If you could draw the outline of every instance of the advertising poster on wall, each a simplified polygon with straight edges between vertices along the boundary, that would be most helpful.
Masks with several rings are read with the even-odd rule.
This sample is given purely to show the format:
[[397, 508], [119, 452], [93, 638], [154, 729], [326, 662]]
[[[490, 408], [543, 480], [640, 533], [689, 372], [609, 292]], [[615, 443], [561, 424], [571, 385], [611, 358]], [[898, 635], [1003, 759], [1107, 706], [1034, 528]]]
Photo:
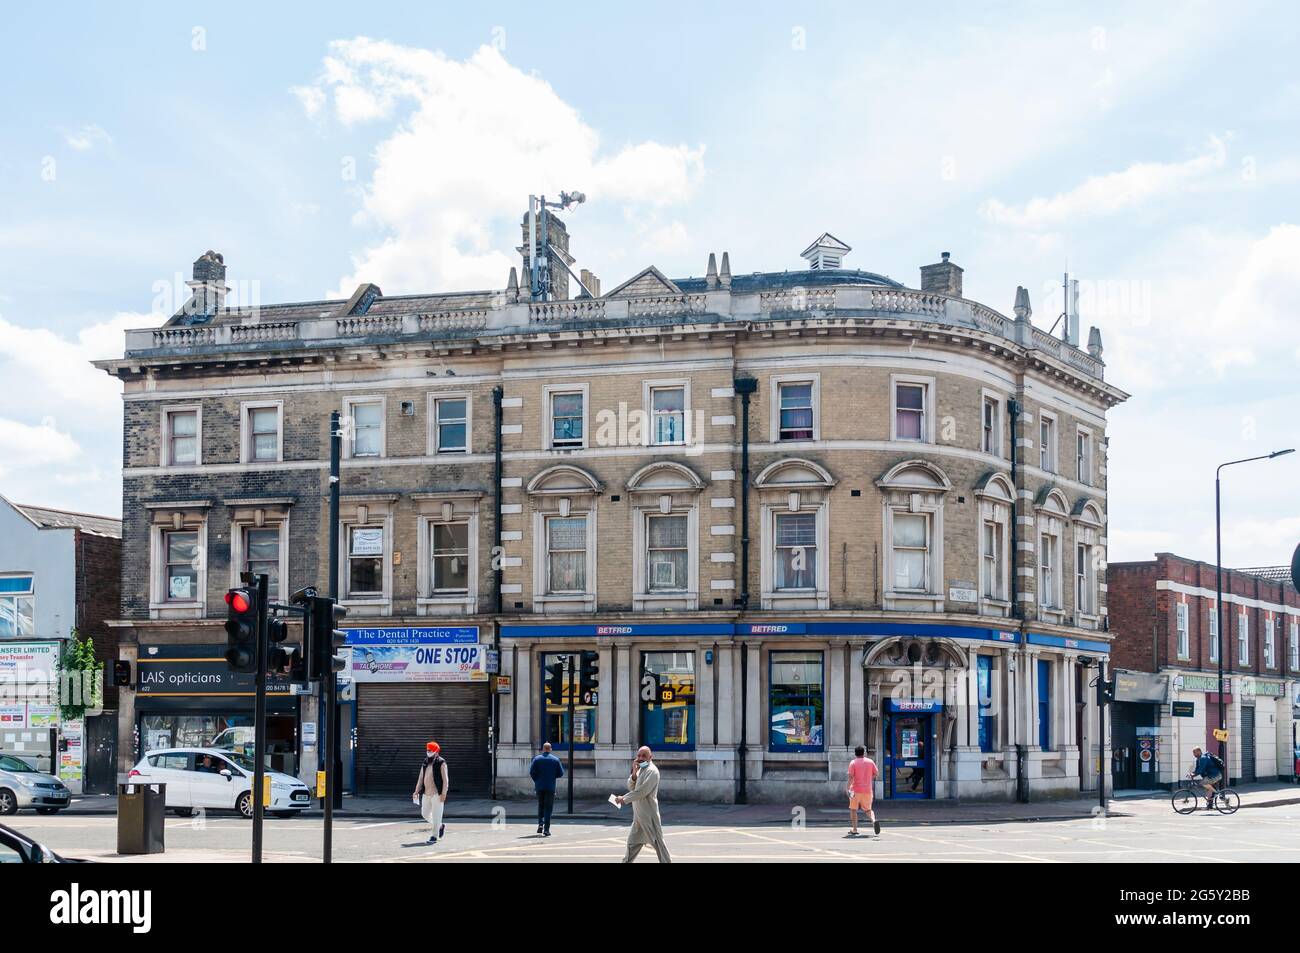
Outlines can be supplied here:
[[478, 644], [478, 627], [408, 627], [387, 629], [355, 629], [347, 631], [347, 645], [350, 649], [350, 676], [356, 682], [488, 682], [485, 646]]
[[26, 705], [21, 704], [8, 704], [0, 705], [0, 728], [26, 728]]

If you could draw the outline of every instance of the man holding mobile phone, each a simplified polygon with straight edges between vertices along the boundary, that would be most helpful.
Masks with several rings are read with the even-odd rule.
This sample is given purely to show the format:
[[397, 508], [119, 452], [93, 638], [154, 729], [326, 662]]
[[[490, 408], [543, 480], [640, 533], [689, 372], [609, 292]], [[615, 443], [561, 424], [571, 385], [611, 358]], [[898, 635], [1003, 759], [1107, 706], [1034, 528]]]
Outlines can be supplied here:
[[646, 844], [654, 847], [660, 863], [671, 863], [671, 857], [666, 846], [657, 798], [660, 775], [658, 768], [653, 764], [650, 747], [643, 746], [638, 749], [627, 784], [630, 791], [614, 800], [620, 807], [626, 803], [633, 803], [633, 823], [628, 836], [626, 853], [622, 863], [632, 863]]

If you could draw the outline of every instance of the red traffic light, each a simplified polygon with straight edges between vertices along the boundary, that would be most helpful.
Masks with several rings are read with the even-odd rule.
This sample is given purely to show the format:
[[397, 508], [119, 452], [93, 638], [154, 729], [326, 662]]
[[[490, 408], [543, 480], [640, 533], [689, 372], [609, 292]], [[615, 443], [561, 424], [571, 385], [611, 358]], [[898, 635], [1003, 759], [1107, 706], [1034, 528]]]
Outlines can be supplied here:
[[225, 600], [230, 607], [236, 612], [241, 614], [248, 612], [251, 607], [251, 603], [246, 592], [240, 589], [231, 590], [226, 593]]

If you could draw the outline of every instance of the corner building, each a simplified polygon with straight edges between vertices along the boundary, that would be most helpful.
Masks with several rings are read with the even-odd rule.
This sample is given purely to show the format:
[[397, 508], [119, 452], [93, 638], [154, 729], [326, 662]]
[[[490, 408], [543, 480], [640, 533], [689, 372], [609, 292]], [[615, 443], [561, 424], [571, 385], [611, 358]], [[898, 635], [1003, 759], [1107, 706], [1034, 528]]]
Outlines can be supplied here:
[[[705, 278], [670, 279], [651, 266], [606, 293], [588, 272], [582, 297], [534, 302], [512, 272], [504, 291], [389, 297], [365, 284], [349, 300], [227, 309], [221, 256], [196, 261], [194, 302], [162, 329], [128, 332], [125, 358], [99, 363], [126, 383], [124, 645], [160, 632], [179, 640], [220, 625], [220, 593], [252, 559], [277, 568], [284, 592], [325, 578], [328, 415], [338, 409], [347, 420], [342, 477], [340, 593], [365, 641], [472, 638], [497, 648], [510, 693], [493, 696], [481, 681], [440, 682], [406, 704], [395, 697], [409, 687], [370, 683], [354, 650], [353, 768], [388, 758], [403, 779], [421, 754], [394, 724], [458, 725], [470, 760], [494, 719], [497, 793], [529, 793], [528, 762], [544, 740], [563, 752], [574, 738], [577, 792], [602, 797], [620, 785], [638, 744], [654, 747], [667, 799], [838, 804], [852, 747], [862, 743], [881, 767], [879, 796], [989, 799], [1064, 796], [1095, 788], [1099, 748], [1091, 680], [1110, 647], [1106, 602], [1106, 411], [1128, 396], [1105, 381], [1100, 331], [1092, 329], [1087, 350], [1035, 327], [1023, 288], [1010, 317], [962, 297], [962, 270], [948, 258], [922, 268], [919, 290], [842, 264], [848, 245], [825, 233], [806, 249], [801, 270], [740, 275], [710, 254]], [[578, 701], [574, 720], [543, 691], [548, 665], [583, 649], [598, 652], [598, 690]], [[191, 599], [169, 609], [172, 531], [197, 548]], [[555, 275], [567, 268], [567, 235], [553, 246]]]

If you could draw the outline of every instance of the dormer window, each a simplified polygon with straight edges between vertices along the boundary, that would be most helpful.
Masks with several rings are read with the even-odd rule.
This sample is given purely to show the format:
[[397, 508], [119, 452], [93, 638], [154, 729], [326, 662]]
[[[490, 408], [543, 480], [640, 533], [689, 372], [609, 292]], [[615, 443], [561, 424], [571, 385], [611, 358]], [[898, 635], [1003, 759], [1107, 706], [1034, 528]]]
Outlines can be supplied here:
[[828, 233], [823, 233], [801, 253], [801, 257], [808, 261], [808, 269], [813, 270], [841, 269], [844, 255], [851, 251], [851, 247]]

